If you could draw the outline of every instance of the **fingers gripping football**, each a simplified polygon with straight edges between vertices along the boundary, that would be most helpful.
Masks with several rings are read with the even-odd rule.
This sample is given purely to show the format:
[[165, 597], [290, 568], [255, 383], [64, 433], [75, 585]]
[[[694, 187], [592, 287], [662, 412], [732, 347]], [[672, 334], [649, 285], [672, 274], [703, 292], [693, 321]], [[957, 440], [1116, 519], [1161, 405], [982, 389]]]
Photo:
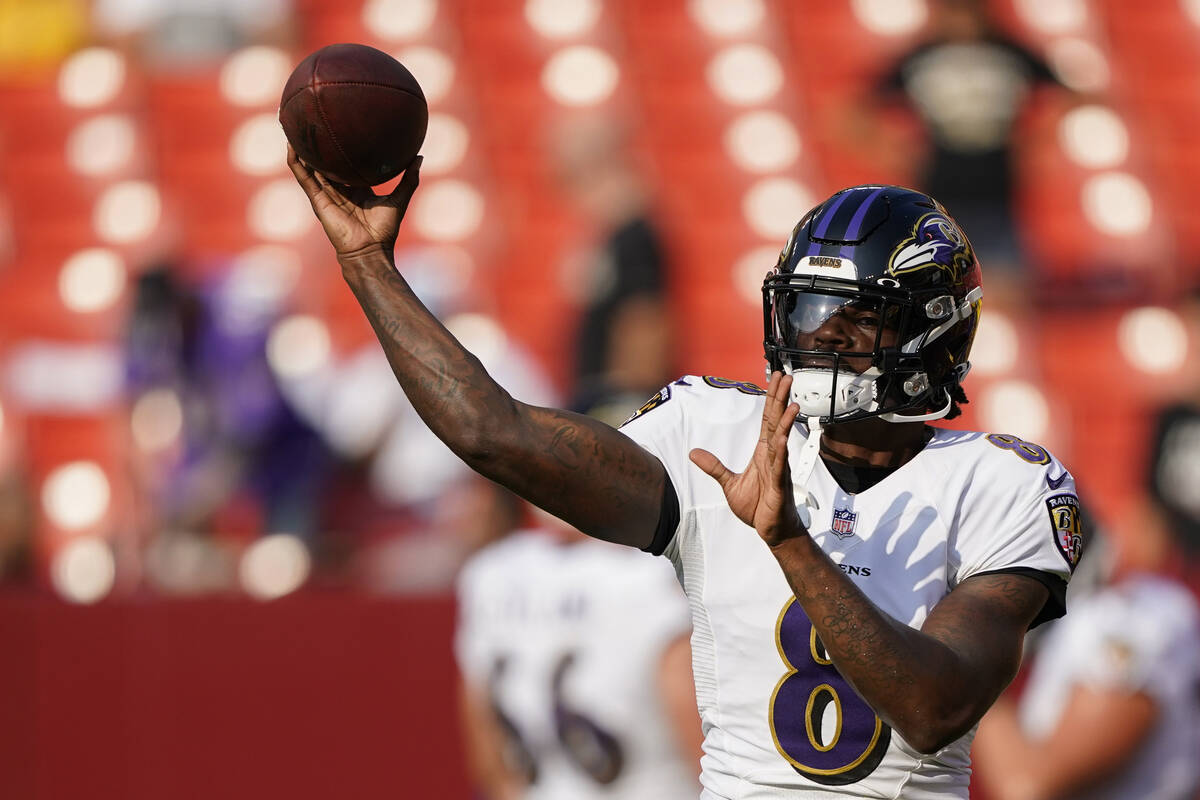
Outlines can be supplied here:
[[389, 251], [394, 246], [401, 222], [419, 182], [419, 173], [422, 159], [419, 155], [406, 170], [401, 180], [390, 194], [383, 196], [376, 195], [370, 188], [352, 187], [333, 183], [298, 157], [289, 145], [288, 164], [294, 176], [306, 195], [327, 236], [339, 255], [349, 255], [371, 247], [382, 247]]

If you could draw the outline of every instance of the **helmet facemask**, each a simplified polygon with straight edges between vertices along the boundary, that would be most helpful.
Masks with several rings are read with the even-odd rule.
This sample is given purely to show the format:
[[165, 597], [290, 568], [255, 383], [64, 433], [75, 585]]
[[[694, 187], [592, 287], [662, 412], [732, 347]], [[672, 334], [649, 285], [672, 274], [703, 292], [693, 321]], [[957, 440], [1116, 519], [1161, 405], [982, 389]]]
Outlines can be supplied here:
[[[965, 397], [959, 384], [968, 368], [967, 358], [978, 320], [981, 278], [978, 263], [966, 235], [941, 205], [928, 195], [895, 186], [869, 185], [841, 190], [811, 210], [794, 228], [775, 269], [764, 283], [764, 346], [769, 369], [793, 375], [792, 396], [806, 416], [824, 423], [876, 417], [893, 422], [913, 422], [954, 416]], [[860, 323], [874, 316], [875, 329]]]
[[[926, 363], [928, 355], [944, 353], [957, 326], [974, 313], [974, 296], [958, 305], [944, 292], [931, 297], [882, 282], [877, 284], [811, 275], [773, 275], [763, 284], [768, 367], [793, 376], [791, 395], [805, 417], [819, 417], [824, 424], [877, 416], [894, 423], [944, 418], [952, 407], [948, 383], [957, 383], [965, 373], [965, 362], [948, 371]], [[844, 325], [865, 317], [877, 320], [871, 350], [849, 351], [816, 346], [815, 333], [836, 313], [850, 318]]]

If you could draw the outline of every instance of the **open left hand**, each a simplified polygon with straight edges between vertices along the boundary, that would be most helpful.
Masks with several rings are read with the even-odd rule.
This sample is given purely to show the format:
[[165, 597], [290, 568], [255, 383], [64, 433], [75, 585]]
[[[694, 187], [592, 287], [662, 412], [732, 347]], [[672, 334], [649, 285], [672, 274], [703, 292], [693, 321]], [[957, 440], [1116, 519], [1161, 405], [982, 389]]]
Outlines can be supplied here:
[[406, 170], [400, 182], [390, 194], [383, 196], [376, 195], [372, 189], [351, 187], [331, 183], [324, 176], [301, 161], [289, 144], [287, 154], [287, 162], [293, 174], [308, 198], [316, 215], [339, 256], [346, 256], [377, 246], [390, 256], [394, 247], [400, 224], [419, 182], [419, 173], [422, 157], [416, 157]]
[[727, 467], [711, 452], [698, 448], [691, 451], [690, 458], [698, 467], [718, 481], [734, 514], [745, 523], [753, 527], [767, 544], [773, 546], [793, 537], [807, 534], [795, 504], [788, 454], [787, 441], [799, 412], [799, 406], [789, 402], [792, 377], [774, 371], [768, 386], [759, 439], [751, 458], [743, 472], [735, 473]]

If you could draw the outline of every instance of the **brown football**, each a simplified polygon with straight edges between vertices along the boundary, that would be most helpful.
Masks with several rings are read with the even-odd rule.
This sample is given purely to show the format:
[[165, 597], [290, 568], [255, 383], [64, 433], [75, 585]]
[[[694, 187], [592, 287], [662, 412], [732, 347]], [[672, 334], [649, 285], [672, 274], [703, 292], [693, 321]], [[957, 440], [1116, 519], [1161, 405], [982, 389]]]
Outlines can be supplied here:
[[386, 53], [366, 45], [347, 43], [326, 46], [313, 52], [298, 64], [283, 88], [278, 116], [286, 137], [300, 158], [331, 180], [352, 186], [367, 187], [384, 183], [403, 171], [417, 154], [423, 142], [428, 124], [428, 105], [418, 82], [402, 64]]

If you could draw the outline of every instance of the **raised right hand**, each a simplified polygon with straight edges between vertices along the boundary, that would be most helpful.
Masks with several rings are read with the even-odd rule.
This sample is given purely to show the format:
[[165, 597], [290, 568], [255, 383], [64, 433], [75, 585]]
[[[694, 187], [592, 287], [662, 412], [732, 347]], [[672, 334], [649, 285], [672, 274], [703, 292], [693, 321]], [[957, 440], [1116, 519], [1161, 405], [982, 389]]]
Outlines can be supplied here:
[[743, 472], [735, 473], [709, 451], [697, 448], [690, 451], [690, 460], [719, 483], [734, 514], [744, 523], [753, 527], [767, 544], [773, 547], [788, 539], [807, 534], [795, 504], [788, 458], [787, 442], [800, 407], [789, 401], [792, 376], [773, 371], [767, 391], [758, 443]]
[[332, 184], [318, 172], [303, 162], [289, 144], [287, 154], [287, 162], [293, 174], [310, 201], [314, 212], [339, 257], [352, 255], [373, 247], [381, 247], [387, 255], [391, 256], [402, 220], [419, 182], [419, 173], [422, 157], [418, 155], [405, 171], [401, 180], [392, 192], [385, 196], [376, 195], [370, 188], [358, 188]]

